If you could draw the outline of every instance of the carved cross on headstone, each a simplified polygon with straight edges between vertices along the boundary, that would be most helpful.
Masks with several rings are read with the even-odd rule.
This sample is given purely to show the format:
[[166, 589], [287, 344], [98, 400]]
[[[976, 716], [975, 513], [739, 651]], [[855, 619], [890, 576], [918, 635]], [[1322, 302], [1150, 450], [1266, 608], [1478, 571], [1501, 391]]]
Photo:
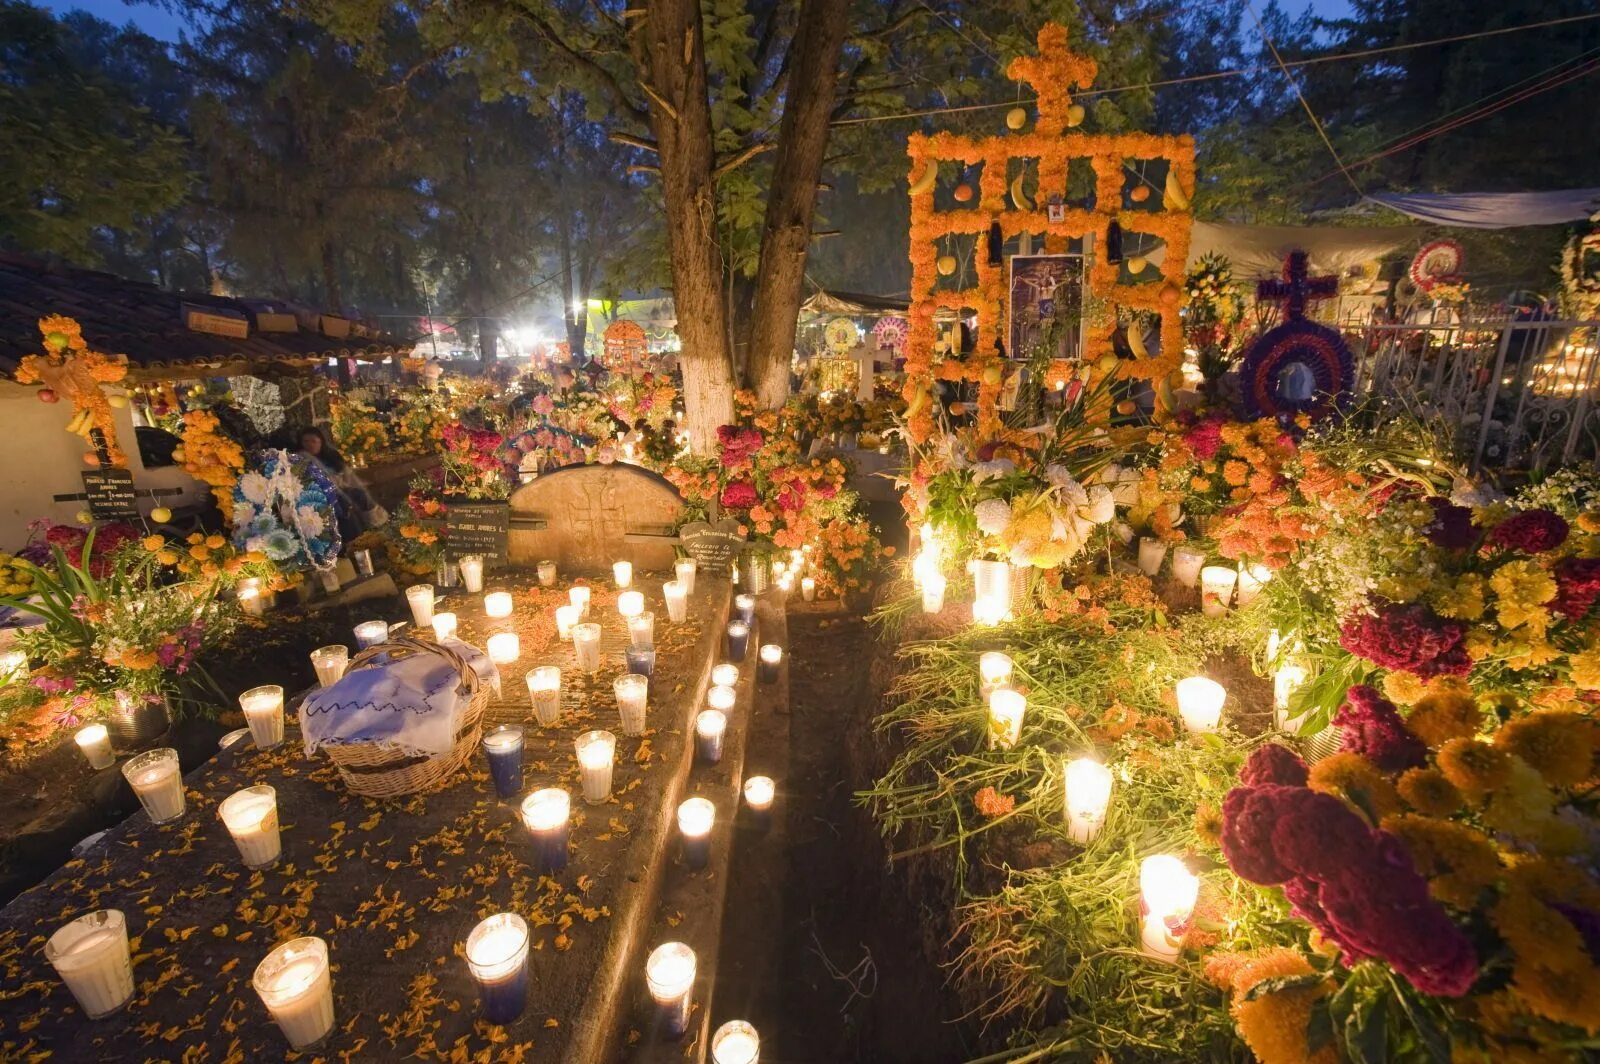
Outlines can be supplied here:
[[1291, 251], [1285, 262], [1282, 280], [1266, 280], [1258, 282], [1257, 296], [1259, 300], [1278, 302], [1284, 304], [1286, 320], [1303, 319], [1307, 303], [1311, 300], [1331, 297], [1337, 294], [1338, 280], [1337, 276], [1309, 277], [1308, 255], [1304, 250]]

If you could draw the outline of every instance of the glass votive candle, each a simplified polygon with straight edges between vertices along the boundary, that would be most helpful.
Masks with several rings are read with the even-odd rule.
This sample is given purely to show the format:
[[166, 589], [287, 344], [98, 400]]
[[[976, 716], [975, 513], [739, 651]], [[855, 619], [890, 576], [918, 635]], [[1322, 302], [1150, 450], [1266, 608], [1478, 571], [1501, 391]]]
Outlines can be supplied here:
[[936, 614], [942, 612], [947, 585], [947, 578], [940, 573], [934, 572], [926, 575], [922, 581], [922, 606], [924, 614]]
[[738, 665], [728, 662], [722, 662], [713, 667], [710, 678], [712, 686], [719, 686], [731, 688], [736, 687], [739, 681], [741, 671]]
[[751, 629], [747, 623], [737, 620], [729, 623], [727, 627], [727, 645], [729, 658], [735, 662], [743, 662], [748, 650]]
[[697, 563], [692, 559], [678, 559], [674, 567], [676, 580], [683, 587], [685, 596], [692, 596], [694, 591], [697, 572]]
[[631, 646], [641, 648], [652, 648], [654, 644], [655, 618], [654, 612], [648, 610], [627, 619], [627, 624]]
[[1158, 855], [1144, 858], [1140, 869], [1141, 907], [1141, 944], [1146, 955], [1165, 961], [1174, 961], [1181, 952], [1183, 939], [1198, 896], [1199, 881], [1176, 856]]
[[529, 937], [527, 925], [523, 918], [513, 913], [497, 913], [481, 921], [468, 936], [465, 946], [467, 964], [479, 991], [483, 1020], [491, 1024], [504, 1025], [516, 1020], [525, 1009], [529, 979], [528, 966]]
[[218, 813], [235, 844], [246, 867], [253, 870], [266, 868], [276, 864], [282, 852], [275, 789], [267, 785], [256, 785], [236, 791], [219, 804]]
[[721, 712], [726, 716], [731, 716], [737, 703], [737, 690], [731, 686], [714, 685], [708, 691], [706, 700], [708, 708]]
[[679, 1038], [687, 1028], [692, 1006], [692, 993], [696, 970], [696, 957], [691, 947], [679, 942], [669, 942], [654, 949], [646, 961], [646, 976], [648, 989], [657, 1006], [663, 1025], [670, 1036]]
[[240, 694], [238, 700], [255, 745], [263, 749], [273, 748], [282, 743], [284, 738], [284, 691], [281, 685], [272, 684], [255, 687]]
[[481, 555], [464, 555], [459, 559], [458, 563], [465, 591], [470, 594], [477, 594], [482, 592], [483, 584], [484, 560]]
[[1112, 774], [1106, 766], [1093, 758], [1080, 757], [1066, 763], [1064, 767], [1065, 805], [1069, 839], [1082, 845], [1092, 840], [1098, 832], [1105, 819], [1112, 787]]
[[1279, 729], [1291, 733], [1298, 733], [1304, 721], [1305, 713], [1293, 717], [1289, 716], [1289, 705], [1293, 694], [1309, 680], [1309, 672], [1307, 668], [1291, 660], [1279, 666], [1274, 673], [1274, 702], [1276, 722]]
[[1172, 577], [1183, 587], [1194, 588], [1199, 585], [1201, 572], [1207, 555], [1202, 551], [1191, 547], [1181, 546], [1172, 550]]
[[1222, 566], [1207, 566], [1201, 569], [1202, 609], [1205, 616], [1214, 617], [1225, 615], [1230, 604], [1238, 577], [1238, 570]]
[[611, 792], [616, 739], [613, 733], [601, 729], [582, 733], [575, 741], [576, 754], [580, 764], [583, 794], [586, 802], [598, 805], [608, 800]]
[[1179, 680], [1175, 686], [1175, 693], [1180, 715], [1188, 732], [1193, 735], [1217, 732], [1227, 691], [1218, 683], [1206, 677], [1194, 676]]
[[435, 579], [438, 585], [445, 588], [454, 588], [459, 584], [460, 580], [459, 566], [452, 560], [441, 558], [436, 566]]
[[1020, 738], [1021, 728], [1026, 709], [1026, 699], [1021, 693], [1010, 687], [1001, 687], [990, 693], [989, 700], [989, 748], [1010, 749]]
[[343, 676], [347, 668], [349, 656], [348, 648], [342, 645], [332, 645], [319, 648], [311, 652], [310, 657], [315, 670], [319, 686], [325, 688], [337, 683]]
[[783, 648], [777, 644], [764, 644], [759, 648], [757, 676], [760, 683], [773, 683], [778, 679], [783, 658]]
[[328, 594], [336, 593], [342, 586], [336, 567], [331, 567], [318, 571], [318, 578], [323, 591]]
[[411, 612], [414, 624], [419, 630], [431, 624], [434, 615], [435, 595], [433, 584], [419, 584], [408, 588], [406, 592], [407, 602]]
[[556, 562], [548, 559], [539, 561], [536, 570], [538, 580], [541, 586], [550, 587], [556, 583], [558, 574]]
[[75, 742], [91, 768], [95, 770], [101, 770], [109, 767], [115, 762], [115, 755], [110, 741], [107, 727], [99, 722], [85, 726], [75, 734]]
[[1245, 607], [1254, 602], [1261, 590], [1272, 578], [1272, 570], [1259, 562], [1239, 566], [1237, 573], [1237, 589], [1236, 602], [1238, 606]]
[[663, 594], [666, 604], [669, 621], [674, 624], [680, 624], [685, 623], [687, 616], [687, 606], [688, 594], [683, 584], [678, 579], [663, 583]]
[[326, 942], [317, 937], [301, 937], [282, 944], [268, 954], [255, 969], [252, 984], [292, 1049], [301, 1050], [315, 1046], [325, 1038], [333, 1028], [334, 1016], [331, 976]]
[[630, 647], [625, 650], [625, 659], [628, 672], [646, 678], [652, 677], [657, 662], [657, 651], [652, 647]]
[[741, 1020], [731, 1020], [721, 1025], [712, 1036], [711, 1045], [712, 1064], [759, 1064], [759, 1036], [753, 1025]]
[[509, 592], [499, 591], [487, 593], [484, 597], [484, 609], [486, 617], [493, 619], [502, 619], [511, 616], [513, 609], [513, 598]]
[[557, 724], [561, 716], [561, 670], [555, 666], [539, 666], [527, 673], [526, 680], [535, 719], [540, 725], [548, 727]]
[[697, 714], [695, 724], [697, 757], [703, 762], [709, 764], [718, 763], [722, 756], [728, 716], [722, 711], [715, 709], [706, 709]]
[[358, 649], [364, 649], [384, 643], [387, 639], [389, 627], [387, 622], [382, 620], [369, 620], [355, 626], [354, 631]]
[[1167, 543], [1158, 537], [1146, 536], [1138, 540], [1138, 567], [1147, 576], [1154, 577], [1159, 573], [1168, 549]]
[[816, 595], [816, 583], [814, 577], [806, 576], [801, 579], [801, 588], [803, 601], [810, 602], [815, 601]]
[[533, 792], [524, 799], [521, 806], [521, 814], [534, 843], [537, 869], [543, 874], [563, 871], [567, 864], [570, 829], [570, 798], [566, 790], [559, 788], [544, 788]]
[[457, 617], [455, 612], [437, 612], [433, 617], [431, 622], [436, 640], [442, 642], [455, 638], [458, 631]]
[[736, 616], [748, 625], [754, 625], [755, 619], [756, 599], [754, 595], [746, 594], [739, 594], [734, 597], [733, 605]]
[[619, 589], [626, 589], [631, 587], [633, 576], [633, 567], [631, 561], [620, 560], [613, 563], [612, 569], [615, 586]]
[[978, 668], [980, 684], [980, 696], [986, 701], [995, 690], [1010, 684], [1013, 670], [1013, 662], [1009, 656], [1001, 652], [993, 651], [981, 654], [978, 661]]
[[242, 581], [236, 592], [237, 600], [242, 612], [247, 616], [260, 618], [265, 615], [266, 605], [258, 583]]
[[602, 633], [601, 626], [596, 623], [583, 623], [573, 626], [572, 637], [578, 667], [587, 673], [592, 674], [598, 671], [601, 665], [601, 641]]
[[557, 607], [554, 612], [558, 631], [558, 638], [564, 641], [571, 638], [572, 630], [581, 620], [581, 610], [574, 605], [568, 604]]
[[353, 552], [351, 556], [358, 577], [370, 577], [374, 575], [374, 564], [370, 549], [360, 549]]
[[251, 737], [250, 728], [241, 728], [224, 734], [218, 741], [218, 751], [225, 750]]
[[77, 918], [59, 928], [47, 940], [44, 950], [46, 958], [72, 994], [78, 1005], [88, 1019], [95, 1020], [117, 1013], [131, 999], [134, 990], [129, 943], [124, 914], [119, 910], [105, 908]]
[[522, 729], [514, 725], [500, 725], [485, 733], [482, 740], [484, 751], [488, 761], [497, 796], [502, 799], [512, 798], [522, 789], [524, 737]]
[[617, 611], [625, 619], [631, 619], [642, 614], [645, 607], [644, 595], [637, 591], [623, 591], [618, 595], [617, 604]]
[[147, 751], [132, 758], [123, 765], [123, 773], [153, 824], [164, 824], [182, 817], [186, 808], [186, 804], [177, 751], [169, 747]]
[[777, 586], [786, 599], [792, 593], [794, 586], [794, 576], [793, 572], [783, 572], [777, 579]]
[[497, 664], [506, 664], [516, 661], [520, 656], [520, 638], [516, 632], [500, 632], [490, 636], [487, 643], [487, 651], [491, 661]]
[[769, 776], [753, 776], [746, 779], [742, 789], [745, 804], [757, 826], [763, 828], [769, 825], [772, 805], [775, 797], [775, 783]]
[[625, 736], [636, 737], [643, 735], [645, 729], [649, 683], [648, 677], [630, 673], [617, 678], [613, 685], [620, 715], [622, 731]]
[[710, 846], [710, 834], [715, 820], [715, 806], [710, 800], [699, 796], [689, 798], [680, 804], [677, 810], [677, 819], [683, 842], [685, 862], [691, 870], [703, 870], [708, 863]]
[[569, 604], [576, 607], [580, 619], [587, 617], [589, 611], [592, 594], [591, 589], [586, 585], [578, 585], [569, 589]]

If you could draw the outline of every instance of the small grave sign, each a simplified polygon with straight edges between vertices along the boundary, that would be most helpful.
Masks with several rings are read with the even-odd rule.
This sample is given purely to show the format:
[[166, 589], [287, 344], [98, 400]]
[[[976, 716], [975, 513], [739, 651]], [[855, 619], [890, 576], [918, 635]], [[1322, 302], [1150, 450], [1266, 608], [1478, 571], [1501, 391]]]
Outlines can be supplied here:
[[94, 519], [101, 521], [124, 520], [137, 520], [140, 516], [136, 501], [137, 497], [132, 474], [128, 469], [108, 468], [95, 471], [84, 471], [82, 475], [89, 512]]
[[451, 503], [447, 505], [446, 528], [448, 553], [454, 558], [475, 554], [483, 556], [487, 568], [497, 568], [506, 565], [509, 527], [509, 508], [506, 503]]
[[712, 572], [725, 573], [730, 571], [740, 550], [746, 545], [746, 538], [738, 532], [738, 521], [723, 519], [712, 524], [703, 521], [691, 522], [681, 528], [679, 534], [680, 543], [699, 568]]

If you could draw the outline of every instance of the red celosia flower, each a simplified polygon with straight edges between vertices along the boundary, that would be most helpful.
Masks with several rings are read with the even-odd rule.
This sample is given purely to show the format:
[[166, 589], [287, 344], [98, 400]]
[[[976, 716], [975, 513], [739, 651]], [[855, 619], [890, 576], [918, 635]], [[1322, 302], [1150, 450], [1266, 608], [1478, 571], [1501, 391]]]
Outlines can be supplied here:
[[1471, 671], [1472, 663], [1464, 647], [1464, 630], [1460, 624], [1440, 618], [1423, 604], [1396, 604], [1374, 600], [1374, 612], [1357, 614], [1346, 620], [1341, 630], [1340, 644], [1345, 649], [1384, 668], [1409, 672], [1426, 680], [1441, 675], [1464, 675]]
[[1566, 540], [1569, 530], [1568, 522], [1550, 510], [1534, 509], [1513, 514], [1490, 531], [1488, 540], [1495, 545], [1530, 554], [1536, 554], [1555, 549]]

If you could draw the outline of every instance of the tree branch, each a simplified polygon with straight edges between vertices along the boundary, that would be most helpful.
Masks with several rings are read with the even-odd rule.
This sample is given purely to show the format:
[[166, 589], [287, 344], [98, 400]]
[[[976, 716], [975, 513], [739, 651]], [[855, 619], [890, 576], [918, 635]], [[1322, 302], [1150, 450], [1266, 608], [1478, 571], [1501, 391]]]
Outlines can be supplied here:
[[647, 82], [641, 81], [641, 88], [652, 101], [675, 122], [679, 121], [679, 116], [675, 107], [670, 103], [654, 88]]
[[659, 147], [653, 140], [621, 132], [613, 131], [608, 134], [608, 138], [611, 142], [659, 154]]
[[569, 57], [573, 62], [597, 76], [610, 90], [616, 99], [617, 105], [636, 120], [642, 123], [648, 120], [647, 110], [634, 103], [613, 72], [593, 58], [592, 54], [578, 50], [564, 40], [556, 30], [543, 19], [523, 8], [520, 12], [546, 41]]
[[775, 149], [776, 145], [769, 142], [757, 142], [746, 147], [717, 165], [713, 172], [713, 179], [718, 180], [758, 155]]

